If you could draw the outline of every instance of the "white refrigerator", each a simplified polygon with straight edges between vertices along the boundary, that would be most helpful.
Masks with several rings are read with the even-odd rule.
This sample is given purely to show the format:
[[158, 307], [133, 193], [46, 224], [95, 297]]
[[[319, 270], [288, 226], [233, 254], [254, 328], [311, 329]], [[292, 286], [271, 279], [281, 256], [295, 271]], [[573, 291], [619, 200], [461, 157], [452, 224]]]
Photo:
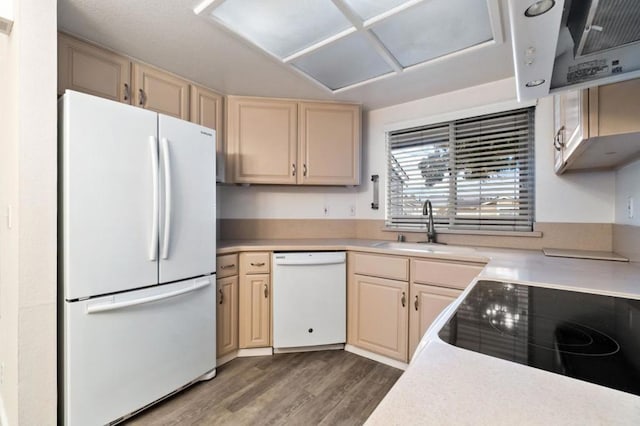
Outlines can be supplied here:
[[60, 160], [60, 273], [61, 343], [61, 392], [64, 423], [68, 425], [98, 425], [118, 420], [199, 379], [208, 379], [215, 375], [216, 352], [215, 255], [215, 131], [198, 125], [143, 109], [68, 90], [59, 102]]

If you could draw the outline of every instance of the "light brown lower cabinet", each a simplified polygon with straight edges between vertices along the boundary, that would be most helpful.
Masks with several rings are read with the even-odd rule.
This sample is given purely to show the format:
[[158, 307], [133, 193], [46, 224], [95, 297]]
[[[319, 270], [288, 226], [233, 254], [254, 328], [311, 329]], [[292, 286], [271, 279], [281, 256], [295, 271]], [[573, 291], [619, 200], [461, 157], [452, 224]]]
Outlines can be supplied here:
[[217, 351], [217, 357], [219, 358], [238, 349], [238, 275], [222, 278], [217, 280]]
[[241, 273], [240, 277], [239, 300], [239, 347], [244, 348], [267, 347], [271, 345], [270, 340], [270, 317], [271, 297], [270, 274], [255, 274], [253, 275]]
[[429, 327], [440, 313], [462, 293], [462, 290], [412, 283], [410, 291], [411, 297], [409, 325], [409, 357], [411, 357], [415, 351], [420, 340]]
[[409, 287], [407, 282], [354, 274], [349, 275], [348, 291], [349, 307], [348, 311], [349, 343], [353, 345], [385, 356], [405, 362], [407, 361], [408, 338], [408, 313]]

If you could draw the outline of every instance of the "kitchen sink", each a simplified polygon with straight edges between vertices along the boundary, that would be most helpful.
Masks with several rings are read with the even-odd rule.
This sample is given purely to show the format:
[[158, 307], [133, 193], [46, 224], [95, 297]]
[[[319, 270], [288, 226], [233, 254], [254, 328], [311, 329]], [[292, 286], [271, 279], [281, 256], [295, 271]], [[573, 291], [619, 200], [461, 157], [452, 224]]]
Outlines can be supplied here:
[[373, 247], [379, 248], [396, 250], [417, 251], [433, 253], [472, 253], [476, 251], [474, 248], [432, 243], [421, 243], [399, 242], [381, 242], [373, 244]]

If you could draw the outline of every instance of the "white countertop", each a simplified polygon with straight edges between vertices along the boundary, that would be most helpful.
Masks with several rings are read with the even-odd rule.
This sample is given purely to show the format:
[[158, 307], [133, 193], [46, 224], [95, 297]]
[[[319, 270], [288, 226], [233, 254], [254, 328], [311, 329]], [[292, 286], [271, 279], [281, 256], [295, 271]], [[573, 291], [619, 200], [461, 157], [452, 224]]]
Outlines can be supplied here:
[[[425, 336], [408, 368], [367, 421], [367, 425], [409, 425], [418, 424], [441, 425], [459, 424], [472, 425], [640, 425], [640, 397], [619, 391], [455, 347], [441, 341], [437, 336], [437, 332], [450, 315], [442, 315]], [[357, 250], [397, 255], [488, 262], [478, 279], [505, 281], [631, 298], [640, 300], [640, 264], [608, 261], [546, 257], [541, 251], [483, 248], [456, 252], [455, 247], [441, 246], [434, 252], [379, 248], [380, 241], [364, 240], [264, 240], [252, 241], [221, 242], [219, 254], [250, 250]]]
[[433, 339], [413, 361], [367, 421], [367, 425], [482, 425], [636, 425], [640, 424], [640, 397], [526, 366], [455, 347]]

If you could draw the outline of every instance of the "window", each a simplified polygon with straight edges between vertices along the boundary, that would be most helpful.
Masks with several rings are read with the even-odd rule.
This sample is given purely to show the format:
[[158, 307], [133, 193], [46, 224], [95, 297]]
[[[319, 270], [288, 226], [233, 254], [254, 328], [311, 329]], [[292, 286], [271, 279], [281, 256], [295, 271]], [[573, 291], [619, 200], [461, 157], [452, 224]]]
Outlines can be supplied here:
[[478, 230], [532, 231], [534, 216], [534, 107], [527, 108], [414, 128], [392, 131], [387, 134], [388, 164], [386, 226], [391, 227], [424, 229], [426, 221], [423, 215], [423, 204], [427, 199], [432, 202], [435, 225], [441, 229]]

